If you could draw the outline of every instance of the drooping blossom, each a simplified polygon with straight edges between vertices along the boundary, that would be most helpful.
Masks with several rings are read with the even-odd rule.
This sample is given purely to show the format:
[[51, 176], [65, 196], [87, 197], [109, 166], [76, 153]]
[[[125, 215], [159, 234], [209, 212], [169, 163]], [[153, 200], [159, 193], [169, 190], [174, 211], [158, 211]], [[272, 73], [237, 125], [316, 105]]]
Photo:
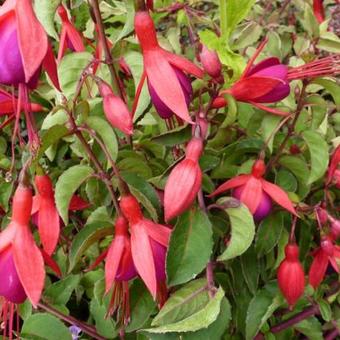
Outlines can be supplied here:
[[127, 135], [131, 135], [133, 132], [133, 125], [132, 116], [129, 111], [127, 106], [122, 99], [114, 94], [112, 89], [109, 84], [108, 84], [102, 80], [97, 79], [97, 83], [99, 88], [99, 92], [103, 99], [103, 105], [104, 113], [107, 119], [113, 127], [120, 130]]
[[60, 37], [58, 56], [57, 60], [60, 61], [64, 55], [67, 48], [75, 52], [81, 52], [85, 51], [85, 47], [83, 43], [83, 38], [81, 34], [75, 27], [73, 23], [69, 20], [67, 12], [63, 5], [59, 5], [57, 10], [58, 14], [62, 21]]
[[325, 13], [323, 4], [323, 0], [313, 0], [313, 9], [314, 15], [320, 25], [325, 19]]
[[277, 275], [279, 288], [287, 301], [291, 309], [295, 306], [296, 303], [302, 295], [304, 291], [305, 283], [304, 271], [302, 266], [299, 260], [299, 247], [295, 244], [288, 244], [285, 248], [285, 258], [281, 263], [278, 269]]
[[320, 247], [313, 252], [313, 256], [314, 258], [309, 271], [309, 283], [316, 289], [320, 284], [323, 280], [329, 263], [330, 263], [334, 270], [338, 273], [340, 273], [340, 268], [337, 262], [340, 260], [340, 246], [334, 244], [333, 236], [329, 235], [322, 238]]
[[193, 137], [186, 147], [186, 152], [185, 159], [178, 163], [171, 172], [165, 186], [164, 195], [164, 202], [165, 220], [168, 221], [184, 212], [194, 201], [201, 186], [202, 180], [202, 172], [199, 165], [199, 161], [203, 148], [203, 143], [201, 138]]
[[[152, 102], [161, 118], [166, 119], [171, 118], [173, 115], [173, 111], [161, 100], [152, 86], [149, 80], [147, 80], [148, 88]], [[193, 92], [190, 80], [189, 79], [181, 70], [175, 67], [173, 67], [173, 69], [180, 83], [185, 99], [187, 107], [189, 106]]]
[[165, 280], [166, 279], [165, 266], [165, 262], [167, 249], [171, 232], [171, 229], [163, 225], [158, 224], [144, 217], [138, 202], [135, 197], [129, 194], [122, 197], [120, 202], [120, 206], [123, 214], [129, 222], [131, 237], [131, 248], [133, 261], [136, 269], [139, 275], [144, 282], [154, 299], [157, 299], [161, 305], [165, 302], [167, 295]]
[[45, 276], [44, 261], [40, 251], [35, 242], [29, 226], [32, 206], [32, 190], [20, 183], [15, 192], [13, 199], [13, 205], [11, 221], [7, 228], [0, 233], [0, 271], [1, 275], [0, 286], [0, 295], [5, 297], [6, 300], [13, 303], [19, 303], [24, 302], [26, 295], [35, 308], [39, 301], [44, 285]]
[[301, 66], [291, 68], [281, 63], [279, 59], [275, 57], [267, 58], [255, 65], [254, 62], [264, 47], [267, 42], [267, 38], [260, 45], [249, 61], [239, 80], [238, 80], [228, 89], [221, 91], [219, 96], [215, 98], [212, 106], [216, 108], [222, 107], [227, 105], [227, 101], [223, 98], [223, 94], [230, 94], [238, 101], [249, 103], [258, 108], [273, 114], [284, 116], [290, 113], [273, 108], [267, 107], [262, 103], [275, 103], [287, 97], [290, 92], [290, 81], [298, 79], [309, 79], [329, 75], [336, 75], [340, 73], [340, 58], [336, 55], [323, 58], [305, 64]]
[[112, 314], [116, 312], [121, 317], [120, 321], [126, 325], [130, 319], [129, 288], [129, 281], [134, 279], [138, 275], [132, 257], [130, 236], [128, 229], [128, 222], [124, 216], [118, 216], [115, 223], [115, 235], [108, 249], [102, 253], [90, 267], [89, 270], [94, 269], [101, 261], [105, 259], [105, 294], [108, 294], [112, 289], [112, 294], [109, 306], [108, 314]]
[[217, 188], [209, 197], [214, 196], [231, 189], [235, 189], [233, 195], [237, 196], [237, 198], [246, 205], [257, 221], [261, 220], [269, 214], [271, 210], [271, 201], [274, 201], [292, 214], [296, 215], [296, 212], [286, 192], [281, 189], [280, 187], [265, 180], [263, 176], [265, 173], [265, 165], [263, 160], [256, 160], [252, 168], [251, 174], [243, 174], [229, 180]]
[[213, 78], [219, 78], [221, 75], [222, 65], [216, 51], [208, 49], [203, 43], [202, 45], [202, 49], [199, 55], [204, 71]]
[[154, 24], [148, 12], [144, 11], [136, 12], [135, 19], [135, 31], [142, 49], [144, 64], [144, 71], [136, 92], [136, 96], [132, 111], [134, 113], [137, 106], [139, 96], [146, 77], [149, 83], [161, 101], [167, 107], [178, 117], [187, 122], [192, 123], [188, 110], [186, 99], [179, 79], [174, 68], [175, 67], [181, 71], [191, 74], [198, 78], [203, 78], [203, 71], [191, 62], [184, 58], [167, 51], [160, 47], [158, 42]]
[[334, 179], [336, 180], [337, 174], [338, 166], [340, 163], [340, 144], [335, 150], [332, 155], [331, 158], [327, 174], [327, 183], [330, 184]]

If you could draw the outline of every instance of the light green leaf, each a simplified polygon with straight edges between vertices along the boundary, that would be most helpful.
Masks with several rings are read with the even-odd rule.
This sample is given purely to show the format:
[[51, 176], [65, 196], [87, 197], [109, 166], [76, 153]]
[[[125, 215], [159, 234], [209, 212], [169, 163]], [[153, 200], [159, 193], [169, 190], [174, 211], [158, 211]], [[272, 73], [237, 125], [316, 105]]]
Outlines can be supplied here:
[[267, 144], [268, 148], [272, 154], [273, 148], [273, 140], [274, 142], [275, 133], [273, 133], [280, 123], [281, 119], [282, 118], [274, 115], [266, 115], [263, 120], [262, 123], [262, 133], [263, 141], [268, 143]]
[[69, 204], [74, 193], [85, 180], [94, 172], [92, 168], [88, 166], [84, 165], [75, 165], [64, 172], [59, 178], [56, 184], [55, 193], [55, 198], [56, 204], [59, 214], [62, 218], [66, 226], [68, 223], [68, 212]]
[[34, 9], [37, 16], [37, 17], [43, 26], [46, 32], [52, 37], [57, 40], [59, 39], [58, 35], [55, 29], [54, 22], [55, 13], [57, 9], [57, 8], [61, 2], [61, 0], [48, 0], [50, 1], [42, 0], [35, 0], [34, 3]]
[[30, 338], [50, 340], [61, 340], [59, 339], [67, 340], [71, 340], [72, 338], [71, 334], [67, 327], [58, 319], [54, 316], [46, 313], [35, 313], [25, 320], [21, 330], [21, 336], [24, 338]]
[[257, 293], [251, 301], [248, 307], [246, 322], [246, 339], [249, 340], [253, 339], [264, 324], [272, 315], [275, 310], [283, 303], [282, 298], [279, 294], [278, 296], [279, 291], [276, 282], [273, 282], [268, 284], [261, 290]]
[[180, 332], [188, 332], [195, 331], [206, 328], [216, 320], [220, 312], [221, 303], [224, 296], [224, 290], [220, 287], [213, 298], [211, 298], [204, 308], [195, 313], [188, 317], [180, 321], [155, 328], [151, 328], [144, 330], [150, 333], [157, 333]]
[[134, 1], [132, 0], [127, 0], [126, 2], [125, 0], [126, 8], [126, 17], [124, 26], [117, 38], [116, 38], [114, 42], [115, 44], [120, 40], [129, 34], [134, 30], [134, 20], [135, 12]]
[[327, 169], [328, 165], [329, 157], [328, 150], [328, 146], [324, 138], [317, 132], [308, 130], [309, 131], [304, 131], [302, 135], [309, 148], [311, 159], [311, 170], [310, 175], [308, 180], [308, 184], [310, 184], [321, 178], [325, 173]]
[[337, 106], [337, 110], [340, 111], [340, 86], [334, 81], [327, 79], [315, 79], [317, 80], [313, 80], [313, 83], [323, 86], [327, 92], [329, 92], [333, 98], [336, 105]]
[[97, 223], [88, 224], [79, 231], [74, 238], [70, 249], [69, 256], [69, 268], [68, 272], [71, 272], [83, 253], [93, 244], [104, 237], [108, 236], [113, 234], [113, 228], [112, 224], [103, 222], [95, 222]]
[[297, 331], [305, 335], [309, 339], [316, 340], [320, 340], [324, 339], [322, 331], [322, 327], [320, 322], [319, 322], [317, 318], [313, 317], [304, 320], [300, 322], [293, 326]]
[[[240, 203], [240, 206], [236, 208], [229, 208], [225, 209], [225, 210], [229, 216], [231, 224], [231, 239], [229, 244], [226, 250], [218, 257], [218, 261], [225, 261], [236, 257], [241, 255], [248, 249], [252, 242], [254, 238], [255, 234], [255, 226], [252, 214], [251, 214], [246, 206]], [[231, 199], [225, 197], [218, 200], [217, 203], [218, 205], [222, 205]]]
[[166, 263], [168, 285], [172, 286], [184, 283], [193, 278], [203, 270], [210, 258], [212, 251], [213, 242], [212, 241], [212, 227], [207, 215], [200, 210], [193, 209], [180, 216], [171, 235]]
[[[89, 127], [95, 131], [101, 138], [109, 152], [111, 157], [114, 161], [116, 161], [118, 153], [118, 144], [116, 136], [114, 131], [110, 124], [104, 119], [100, 117], [96, 116], [91, 116], [87, 118], [86, 123]], [[110, 164], [108, 161], [108, 165]]]
[[225, 95], [224, 95], [227, 100], [228, 103], [228, 107], [227, 114], [225, 119], [220, 127], [221, 128], [225, 128], [229, 126], [234, 123], [237, 117], [237, 104], [235, 100], [231, 95], [227, 94]]
[[71, 53], [64, 56], [61, 61], [58, 67], [58, 74], [61, 87], [63, 93], [67, 99], [71, 99], [74, 95], [76, 91], [77, 85], [80, 79], [81, 75], [84, 70], [89, 64], [93, 58], [91, 54], [87, 52], [79, 52], [75, 53]]

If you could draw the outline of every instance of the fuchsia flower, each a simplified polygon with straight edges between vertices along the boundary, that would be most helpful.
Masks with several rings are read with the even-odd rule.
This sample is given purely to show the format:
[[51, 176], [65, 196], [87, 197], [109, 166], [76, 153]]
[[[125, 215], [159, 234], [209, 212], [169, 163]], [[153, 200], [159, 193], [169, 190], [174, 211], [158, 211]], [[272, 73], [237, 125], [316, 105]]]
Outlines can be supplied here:
[[[266, 107], [263, 103], [274, 103], [283, 99], [289, 95], [290, 91], [290, 87], [289, 82], [296, 79], [314, 78], [326, 75], [334, 75], [339, 74], [340, 70], [339, 66], [340, 60], [339, 56], [333, 56], [322, 58], [298, 67], [290, 68], [280, 62], [278, 58], [272, 57], [265, 59], [257, 64], [252, 65], [267, 42], [267, 38], [260, 45], [249, 61], [239, 80], [233, 84], [231, 88], [221, 91], [220, 94], [230, 94], [238, 101], [249, 103], [258, 108], [273, 114], [285, 116], [290, 113], [273, 108]], [[213, 107], [218, 108], [227, 105], [227, 101], [223, 97], [219, 96], [213, 101]]]
[[136, 12], [135, 19], [135, 31], [141, 46], [144, 60], [144, 71], [136, 92], [136, 96], [132, 112], [135, 112], [139, 96], [146, 76], [150, 86], [155, 92], [162, 103], [178, 117], [187, 122], [192, 123], [189, 113], [185, 95], [179, 78], [174, 68], [175, 67], [181, 71], [192, 74], [198, 78], [203, 78], [203, 71], [198, 67], [186, 59], [169, 52], [160, 47], [158, 43], [155, 27], [151, 17], [146, 11]]
[[85, 51], [85, 47], [83, 43], [83, 38], [79, 31], [75, 27], [71, 21], [69, 20], [67, 12], [63, 5], [60, 5], [57, 10], [58, 14], [61, 19], [62, 23], [62, 27], [61, 29], [59, 47], [58, 56], [57, 60], [60, 61], [64, 55], [67, 48], [73, 51], [77, 52], [81, 52]]
[[131, 195], [122, 196], [120, 203], [121, 211], [128, 221], [130, 226], [131, 240], [131, 247], [133, 262], [138, 273], [144, 282], [154, 299], [158, 298], [161, 305], [165, 302], [167, 293], [165, 283], [166, 276], [165, 267], [166, 252], [168, 247], [171, 229], [147, 219], [143, 215], [137, 199]]
[[265, 165], [263, 160], [256, 160], [253, 166], [251, 174], [246, 174], [240, 175], [227, 181], [216, 189], [209, 197], [214, 196], [231, 189], [235, 188], [234, 195], [242, 202], [246, 205], [257, 221], [261, 220], [269, 214], [271, 210], [271, 200], [274, 200], [278, 204], [296, 216], [296, 212], [287, 194], [278, 186], [269, 182], [262, 178], [265, 173]]
[[335, 179], [336, 184], [337, 182], [337, 176], [340, 176], [337, 174], [338, 168], [337, 170], [339, 163], [340, 165], [340, 144], [335, 150], [332, 155], [328, 170], [327, 177], [327, 181], [328, 185], [330, 183]]
[[184, 160], [177, 164], [171, 172], [166, 184], [164, 192], [164, 200], [165, 220], [168, 221], [184, 212], [194, 201], [201, 186], [202, 180], [202, 172], [199, 165], [199, 161], [203, 148], [203, 141], [199, 138], [193, 137], [186, 147], [186, 155]]
[[32, 190], [20, 184], [15, 192], [13, 199], [13, 208], [11, 221], [5, 230], [0, 233], [0, 272], [1, 276], [0, 285], [0, 295], [4, 296], [9, 302], [20, 303], [24, 301], [27, 296], [35, 308], [39, 301], [44, 285], [45, 275], [44, 262], [40, 251], [35, 242], [30, 230], [29, 223], [32, 205]]
[[277, 275], [279, 288], [287, 301], [290, 307], [293, 308], [296, 303], [302, 295], [304, 291], [305, 283], [304, 271], [302, 266], [299, 260], [299, 247], [295, 244], [288, 244], [285, 248], [285, 259], [281, 263], [278, 269]]
[[321, 246], [313, 252], [314, 259], [310, 268], [309, 273], [309, 283], [316, 289], [323, 280], [329, 263], [332, 264], [331, 265], [337, 273], [340, 273], [340, 268], [337, 262], [338, 258], [340, 261], [340, 246], [335, 245], [333, 244], [334, 240], [331, 236], [324, 236], [321, 241]]
[[131, 135], [133, 132], [133, 125], [132, 116], [129, 111], [128, 108], [122, 99], [114, 94], [109, 84], [101, 80], [98, 80], [98, 85], [100, 93], [103, 99], [103, 107], [105, 115], [107, 119], [114, 128], [117, 128], [127, 135]]
[[313, 9], [314, 15], [317, 20], [319, 23], [320, 25], [325, 19], [325, 14], [323, 4], [323, 0], [313, 0]]

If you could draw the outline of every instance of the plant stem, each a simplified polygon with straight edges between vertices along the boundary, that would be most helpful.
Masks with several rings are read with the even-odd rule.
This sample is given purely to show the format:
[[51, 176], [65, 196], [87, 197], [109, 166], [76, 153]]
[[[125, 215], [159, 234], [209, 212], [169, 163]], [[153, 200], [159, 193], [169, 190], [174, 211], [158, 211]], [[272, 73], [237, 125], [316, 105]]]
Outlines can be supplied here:
[[324, 336], [324, 340], [332, 340], [337, 338], [337, 337], [340, 333], [338, 328], [334, 328], [333, 330], [328, 333]]
[[225, 37], [227, 37], [227, 8], [226, 4], [227, 0], [220, 0], [219, 3], [220, 21], [220, 27], [221, 35]]
[[100, 340], [104, 340], [107, 339], [99, 335], [96, 331], [95, 327], [82, 322], [71, 316], [66, 315], [60, 312], [54, 308], [46, 304], [42, 303], [38, 303], [38, 307], [64, 321], [71, 325], [75, 325], [80, 328], [83, 332], [87, 334], [94, 339]]
[[103, 22], [100, 11], [98, 0], [91, 0], [91, 3], [96, 21], [97, 24], [99, 29], [99, 38], [104, 49], [105, 58], [105, 62], [108, 66], [110, 72], [112, 83], [112, 85], [117, 92], [118, 92], [120, 96], [124, 101], [124, 92], [121, 87], [121, 84], [118, 77], [113, 64], [113, 59], [111, 55], [110, 49], [106, 38], [104, 25]]

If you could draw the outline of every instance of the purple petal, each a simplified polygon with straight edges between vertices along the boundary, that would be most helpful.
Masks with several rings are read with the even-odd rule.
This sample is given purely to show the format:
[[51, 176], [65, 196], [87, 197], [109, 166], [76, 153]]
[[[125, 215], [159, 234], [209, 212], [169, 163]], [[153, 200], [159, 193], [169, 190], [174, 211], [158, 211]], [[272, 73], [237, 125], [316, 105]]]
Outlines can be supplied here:
[[274, 57], [270, 57], [270, 58], [265, 59], [260, 62], [251, 68], [249, 72], [248, 72], [246, 76], [248, 76], [252, 75], [257, 72], [265, 68], [273, 66], [278, 65], [280, 64], [280, 60], [278, 58]]
[[164, 281], [166, 278], [165, 265], [167, 248], [162, 245], [156, 241], [150, 238], [150, 242], [154, 258], [154, 260], [156, 272], [157, 281]]
[[271, 91], [262, 97], [256, 98], [256, 102], [261, 103], [272, 103], [277, 102], [285, 98], [289, 95], [290, 91], [290, 88], [289, 83], [283, 83], [285, 84], [280, 84], [278, 85]]
[[21, 283], [15, 266], [11, 246], [4, 251], [0, 253], [0, 296], [3, 296], [7, 300], [14, 303], [21, 303], [25, 301], [27, 297], [25, 293], [24, 289]]
[[6, 19], [0, 23], [0, 83], [7, 85], [17, 85], [20, 83], [25, 83], [25, 76], [23, 66], [22, 59], [19, 48], [15, 16], [10, 16]]
[[121, 260], [119, 268], [115, 279], [118, 281], [127, 281], [131, 280], [137, 276], [138, 274], [135, 267], [132, 257], [131, 251], [125, 251]]

